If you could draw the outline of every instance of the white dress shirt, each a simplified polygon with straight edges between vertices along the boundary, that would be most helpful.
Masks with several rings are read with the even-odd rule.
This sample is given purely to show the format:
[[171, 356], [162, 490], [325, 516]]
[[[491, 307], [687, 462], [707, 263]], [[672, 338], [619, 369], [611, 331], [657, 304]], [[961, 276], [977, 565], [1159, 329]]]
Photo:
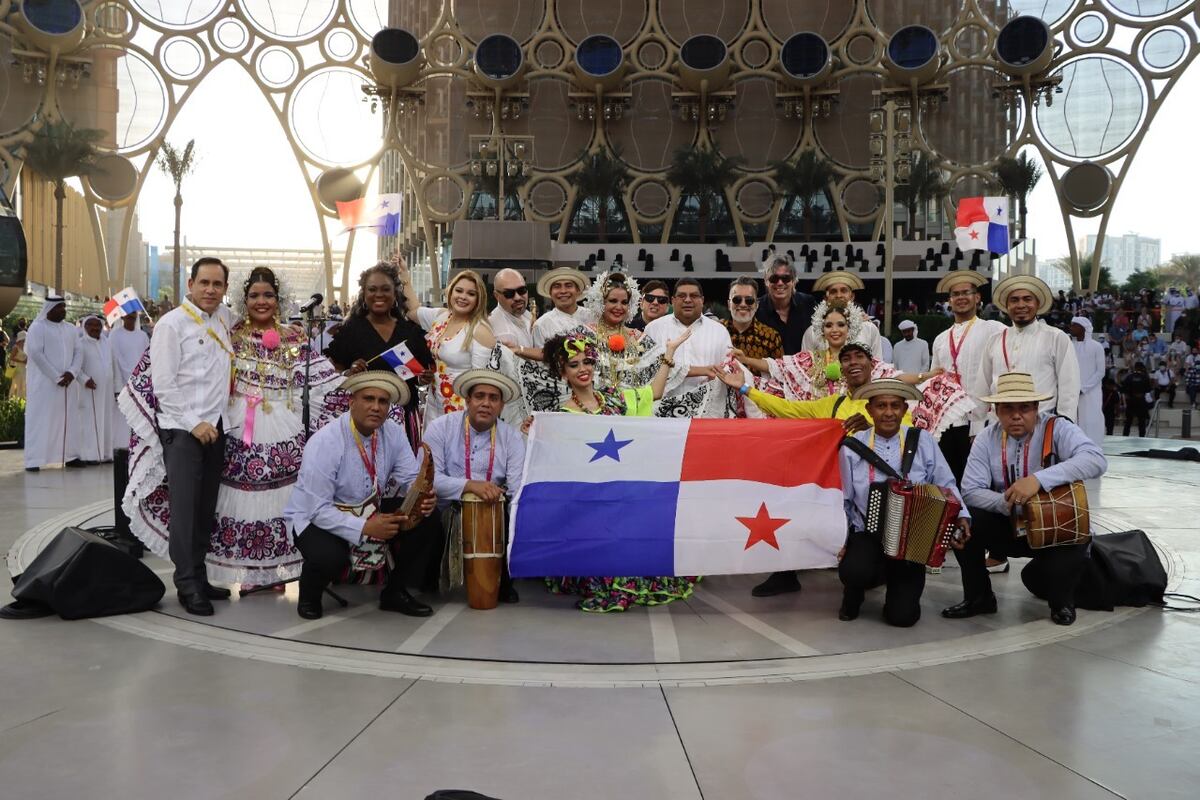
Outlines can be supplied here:
[[177, 429], [190, 432], [201, 422], [217, 425], [228, 402], [230, 391], [230, 370], [232, 347], [229, 332], [233, 315], [223, 304], [211, 315], [205, 313], [187, 298], [179, 306], [166, 314], [156, 323], [150, 345], [151, 375], [155, 394], [159, 404], [158, 423], [160, 429]]
[[532, 346], [541, 348], [547, 340], [557, 335], [566, 333], [580, 326], [586, 326], [595, 323], [597, 319], [596, 313], [580, 304], [573, 314], [568, 314], [556, 308], [540, 316], [532, 325]]
[[489, 321], [497, 341], [513, 340], [518, 348], [533, 348], [533, 337], [532, 333], [533, 319], [531, 312], [527, 310], [519, 317], [513, 315], [499, 305], [489, 314]]
[[[719, 322], [702, 314], [691, 326], [691, 336], [676, 351], [675, 360], [691, 367], [716, 365], [725, 361], [733, 345], [727, 328]], [[645, 334], [653, 338], [657, 345], [665, 347], [666, 343], [681, 336], [689, 327], [680, 322], [673, 313], [659, 318], [647, 324]], [[683, 393], [704, 384], [708, 379], [702, 376], [686, 378], [677, 393]]]
[[1032, 374], [1037, 391], [1051, 394], [1051, 399], [1040, 403], [1040, 411], [1056, 411], [1075, 422], [1080, 391], [1080, 371], [1071, 338], [1062, 331], [1051, 327], [1040, 319], [1022, 328], [1014, 326], [1006, 327], [990, 341], [974, 390], [968, 390], [968, 394], [975, 397], [987, 396], [995, 390], [998, 377], [1008, 372], [1024, 372]]
[[[947, 373], [957, 374], [964, 391], [977, 403], [968, 417], [972, 435], [976, 435], [986, 425], [988, 406], [977, 399], [982, 396], [980, 378], [983, 360], [993, 337], [1005, 330], [1005, 325], [998, 321], [974, 317], [969, 321], [955, 323], [936, 337], [931, 348], [930, 370], [944, 369]], [[950, 344], [952, 335], [958, 351], [956, 360], [953, 355]]]

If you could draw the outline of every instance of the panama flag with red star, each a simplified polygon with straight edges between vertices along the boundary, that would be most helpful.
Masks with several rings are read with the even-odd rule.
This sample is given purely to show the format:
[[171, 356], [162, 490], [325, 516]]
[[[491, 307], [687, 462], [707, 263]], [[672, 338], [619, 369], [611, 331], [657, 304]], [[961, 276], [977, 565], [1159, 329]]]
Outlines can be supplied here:
[[959, 249], [963, 251], [984, 250], [999, 254], [1007, 253], [1010, 249], [1009, 230], [1009, 199], [1004, 197], [971, 197], [961, 199], [957, 208], [955, 235]]
[[845, 430], [834, 420], [742, 420], [642, 418], [537, 413], [530, 434], [521, 489], [512, 505], [509, 566], [512, 577], [617, 575], [676, 576], [755, 573], [834, 566], [846, 534], [846, 519], [837, 452]]

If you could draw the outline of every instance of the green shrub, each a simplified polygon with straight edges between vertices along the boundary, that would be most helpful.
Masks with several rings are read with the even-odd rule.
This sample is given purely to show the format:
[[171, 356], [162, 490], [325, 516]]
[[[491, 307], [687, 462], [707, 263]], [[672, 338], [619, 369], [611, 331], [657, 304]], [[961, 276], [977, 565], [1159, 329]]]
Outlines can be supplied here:
[[24, 432], [25, 408], [25, 401], [20, 399], [5, 398], [0, 400], [0, 442], [22, 441]]

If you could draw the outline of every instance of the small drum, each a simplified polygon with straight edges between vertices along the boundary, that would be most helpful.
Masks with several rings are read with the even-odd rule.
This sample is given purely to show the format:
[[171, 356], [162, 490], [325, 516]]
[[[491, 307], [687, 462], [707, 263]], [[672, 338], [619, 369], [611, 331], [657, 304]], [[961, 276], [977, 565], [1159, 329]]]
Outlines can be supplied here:
[[1038, 492], [1025, 503], [1021, 511], [1012, 518], [1015, 536], [1026, 538], [1030, 548], [1036, 549], [1084, 543], [1090, 539], [1090, 518], [1086, 490], [1083, 482], [1078, 481], [1046, 491]]
[[487, 502], [470, 493], [464, 493], [461, 503], [461, 516], [464, 577], [469, 608], [484, 610], [494, 609], [498, 605], [499, 591], [505, 547], [505, 504], [503, 498], [496, 502]]

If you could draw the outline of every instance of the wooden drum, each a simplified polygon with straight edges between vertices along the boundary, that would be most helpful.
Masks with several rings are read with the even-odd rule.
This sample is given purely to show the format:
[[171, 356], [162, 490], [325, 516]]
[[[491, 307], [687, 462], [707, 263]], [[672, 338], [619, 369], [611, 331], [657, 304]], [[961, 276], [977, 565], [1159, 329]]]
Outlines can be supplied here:
[[464, 574], [469, 608], [484, 610], [494, 609], [498, 604], [503, 558], [505, 554], [505, 504], [503, 498], [496, 502], [487, 502], [470, 493], [464, 493], [461, 503], [461, 516]]

